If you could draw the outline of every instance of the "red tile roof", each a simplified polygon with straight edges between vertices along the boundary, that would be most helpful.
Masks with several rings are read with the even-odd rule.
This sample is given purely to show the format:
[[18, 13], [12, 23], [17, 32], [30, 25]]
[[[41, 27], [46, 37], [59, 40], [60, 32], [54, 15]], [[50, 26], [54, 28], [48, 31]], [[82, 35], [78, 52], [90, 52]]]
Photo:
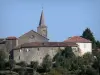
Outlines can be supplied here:
[[79, 36], [75, 36], [71, 37], [64, 41], [65, 42], [73, 42], [78, 43], [76, 42], [85, 43], [90, 43], [91, 41], [86, 39]]
[[11, 37], [7, 37], [6, 40], [14, 40], [18, 39], [14, 36], [9, 36]]
[[33, 42], [29, 43], [26, 43], [19, 46], [14, 49], [25, 48], [40, 47], [62, 47], [71, 46], [76, 47], [78, 45], [76, 43], [66, 42]]

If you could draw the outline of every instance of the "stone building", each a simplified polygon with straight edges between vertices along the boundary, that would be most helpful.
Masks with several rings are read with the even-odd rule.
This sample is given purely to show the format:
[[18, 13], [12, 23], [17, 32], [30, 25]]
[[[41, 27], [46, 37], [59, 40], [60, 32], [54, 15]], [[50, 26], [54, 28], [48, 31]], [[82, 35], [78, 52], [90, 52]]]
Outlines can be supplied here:
[[32, 61], [39, 61], [37, 62], [41, 63], [44, 57], [48, 54], [51, 56], [52, 59], [56, 53], [60, 50], [62, 50], [66, 47], [68, 46], [72, 47], [74, 53], [79, 56], [82, 55], [87, 52], [91, 52], [92, 50], [92, 46], [91, 41], [88, 40], [81, 37], [77, 36], [72, 37], [62, 42], [50, 42], [48, 38], [46, 37], [48, 36], [47, 25], [45, 23], [43, 9], [40, 17], [40, 19], [39, 24], [37, 28], [37, 31], [31, 30], [24, 34], [18, 37], [19, 38], [13, 37], [9, 37], [2, 39], [1, 38], [0, 48], [5, 49], [9, 54], [10, 52], [10, 57], [11, 57], [17, 62], [24, 61], [28, 63], [30, 63]]

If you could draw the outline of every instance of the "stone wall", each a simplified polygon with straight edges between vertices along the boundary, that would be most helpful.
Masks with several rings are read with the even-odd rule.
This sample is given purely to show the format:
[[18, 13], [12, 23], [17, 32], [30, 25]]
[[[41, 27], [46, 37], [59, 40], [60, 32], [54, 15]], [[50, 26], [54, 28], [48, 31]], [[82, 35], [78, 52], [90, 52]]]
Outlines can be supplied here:
[[14, 50], [14, 60], [17, 62], [24, 61], [28, 63], [30, 63], [32, 61], [39, 61], [37, 62], [41, 63], [44, 57], [48, 54], [51, 56], [52, 59], [56, 53], [60, 50], [60, 47], [37, 47], [35, 48], [24, 48], [16, 50]]
[[6, 48], [5, 44], [0, 44], [0, 50], [5, 50]]
[[[31, 61], [39, 61], [37, 62], [42, 63], [43, 58], [48, 54], [51, 56], [52, 59], [59, 50], [62, 50], [66, 47], [37, 47], [35, 48], [24, 48], [16, 50], [14, 50], [14, 60], [17, 62], [24, 61], [29, 64]], [[73, 49], [73, 52], [77, 52], [75, 54], [79, 53], [78, 52], [78, 48], [76, 47], [71, 48]], [[76, 48], [76, 49], [75, 50], [75, 48]]]
[[10, 52], [16, 45], [16, 40], [6, 40], [5, 47], [6, 45], [7, 52]]

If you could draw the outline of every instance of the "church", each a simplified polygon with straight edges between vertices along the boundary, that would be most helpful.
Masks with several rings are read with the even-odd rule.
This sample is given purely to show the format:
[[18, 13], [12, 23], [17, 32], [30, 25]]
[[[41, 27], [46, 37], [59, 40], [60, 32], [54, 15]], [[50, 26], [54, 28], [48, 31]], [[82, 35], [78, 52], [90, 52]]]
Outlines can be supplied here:
[[37, 61], [38, 63], [42, 63], [43, 58], [48, 54], [52, 59], [55, 55], [55, 54], [61, 50], [64, 50], [65, 47], [69, 46], [74, 50], [72, 51], [76, 54], [74, 55], [81, 56], [85, 54], [85, 53], [90, 52], [91, 54], [92, 50], [92, 45], [91, 41], [90, 41], [79, 36], [73, 36], [69, 38], [64, 40], [65, 41], [57, 42], [50, 42], [47, 36], [48, 36], [48, 32], [47, 25], [45, 23], [44, 14], [43, 10], [42, 10], [39, 23], [38, 28], [37, 26], [37, 31], [31, 30], [20, 36], [18, 38], [14, 36], [12, 36], [5, 38], [1, 38], [0, 41], [0, 49], [3, 49], [9, 53], [10, 53], [10, 56], [17, 62], [25, 61], [25, 62], [29, 64], [32, 61]]

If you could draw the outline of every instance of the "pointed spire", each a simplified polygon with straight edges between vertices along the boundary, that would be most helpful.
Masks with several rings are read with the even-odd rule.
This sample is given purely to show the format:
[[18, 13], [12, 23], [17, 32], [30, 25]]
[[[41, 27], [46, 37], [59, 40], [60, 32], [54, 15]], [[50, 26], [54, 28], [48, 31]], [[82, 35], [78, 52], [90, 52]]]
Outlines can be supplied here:
[[43, 11], [43, 7], [42, 6], [42, 10], [40, 19], [39, 26], [45, 26], [44, 15]]

